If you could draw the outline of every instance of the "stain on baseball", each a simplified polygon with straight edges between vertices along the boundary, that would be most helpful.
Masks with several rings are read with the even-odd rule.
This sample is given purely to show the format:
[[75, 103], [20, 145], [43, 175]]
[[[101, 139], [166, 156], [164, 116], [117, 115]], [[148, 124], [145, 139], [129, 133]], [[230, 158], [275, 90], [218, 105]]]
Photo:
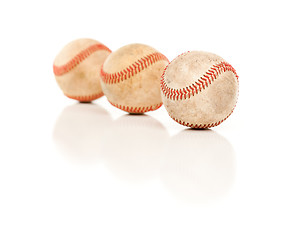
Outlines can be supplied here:
[[111, 50], [101, 43], [92, 39], [78, 39], [67, 44], [56, 57], [53, 65], [53, 69], [56, 80], [60, 88], [67, 97], [83, 102], [89, 102], [103, 96], [100, 81], [100, 70], [103, 63], [107, 57], [111, 52]]
[[228, 118], [233, 111], [237, 101], [239, 84], [237, 75], [235, 69], [222, 58], [214, 54], [200, 51], [192, 51], [180, 55], [171, 62], [166, 68], [161, 81], [161, 85], [162, 99], [165, 107], [171, 117], [177, 122], [183, 125], [194, 128], [210, 128], [218, 125]]
[[125, 46], [110, 54], [105, 61], [101, 70], [102, 81], [101, 83], [103, 91], [105, 95], [111, 104], [120, 109], [130, 113], [142, 113], [158, 109], [162, 104], [160, 89], [160, 78], [166, 66], [169, 62], [167, 58], [152, 47], [141, 44], [131, 44]]

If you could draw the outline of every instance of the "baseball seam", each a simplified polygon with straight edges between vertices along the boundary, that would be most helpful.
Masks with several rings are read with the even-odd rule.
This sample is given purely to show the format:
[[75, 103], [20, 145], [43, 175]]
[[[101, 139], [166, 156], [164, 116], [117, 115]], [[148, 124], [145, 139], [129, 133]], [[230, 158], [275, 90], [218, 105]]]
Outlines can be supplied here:
[[89, 102], [99, 98], [103, 96], [104, 96], [103, 92], [99, 93], [86, 96], [74, 96], [66, 94], [65, 95], [69, 98], [80, 101], [81, 102]]
[[161, 60], [169, 61], [164, 55], [158, 52], [156, 52], [148, 55], [139, 59], [132, 64], [126, 68], [118, 72], [112, 73], [107, 73], [103, 70], [103, 66], [102, 65], [101, 71], [101, 75], [102, 81], [106, 84], [115, 84], [123, 81], [131, 77], [140, 72], [151, 65]]
[[[161, 88], [162, 92], [166, 98], [173, 100], [181, 100], [188, 99], [195, 95], [200, 93], [204, 89], [210, 85], [219, 75], [227, 71], [233, 72], [236, 77], [237, 82], [239, 86], [238, 76], [235, 70], [229, 63], [223, 61], [214, 65], [201, 77], [194, 83], [184, 88], [179, 89], [175, 89], [168, 87], [165, 78], [165, 73], [167, 69], [170, 64], [166, 66], [161, 78]], [[178, 123], [185, 126], [193, 128], [202, 129], [207, 128], [214, 127], [220, 124], [228, 118], [233, 112], [236, 106], [236, 103], [231, 112], [223, 119], [219, 121], [211, 123], [205, 124], [194, 124], [187, 122], [183, 121], [172, 116], [168, 113], [171, 118]], [[172, 61], [172, 62], [179, 57], [190, 53], [189, 51], [179, 55], [179, 56]], [[239, 95], [239, 88], [238, 93]], [[238, 95], [237, 98], [238, 100]]]
[[180, 89], [176, 89], [168, 87], [166, 82], [165, 79], [165, 73], [168, 66], [166, 67], [161, 79], [161, 89], [163, 94], [168, 98], [172, 100], [181, 100], [188, 99], [196, 94], [199, 94], [202, 90], [206, 88], [215, 81], [216, 78], [221, 74], [227, 71], [229, 71], [235, 74], [238, 83], [238, 75], [237, 75], [235, 70], [231, 65], [226, 62], [221, 62], [219, 63], [214, 65], [202, 76], [196, 81], [190, 85], [186, 87]]
[[110, 101], [109, 101], [113, 106], [118, 108], [124, 111], [131, 113], [144, 113], [149, 111], [153, 111], [156, 110], [162, 106], [162, 103], [160, 103], [155, 105], [144, 107], [133, 107], [121, 105], [113, 103]]
[[66, 63], [60, 66], [57, 66], [53, 65], [53, 71], [56, 76], [61, 76], [67, 73], [73, 69], [92, 54], [97, 51], [102, 50], [110, 52], [112, 51], [109, 48], [102, 44], [94, 44], [85, 49], [80, 52], [70, 60]]
[[191, 124], [191, 123], [180, 120], [174, 117], [169, 114], [170, 117], [175, 121], [180, 124], [188, 127], [193, 128], [201, 129], [214, 127], [220, 124], [224, 121], [232, 114], [234, 110], [236, 105], [235, 105], [230, 113], [223, 119], [219, 121], [213, 123], [205, 124]]

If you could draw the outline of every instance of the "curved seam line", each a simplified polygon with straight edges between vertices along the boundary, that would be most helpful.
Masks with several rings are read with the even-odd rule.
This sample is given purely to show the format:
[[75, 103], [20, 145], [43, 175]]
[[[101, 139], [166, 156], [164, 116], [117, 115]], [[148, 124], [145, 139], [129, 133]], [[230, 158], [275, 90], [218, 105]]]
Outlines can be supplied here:
[[108, 100], [110, 104], [122, 110], [127, 112], [138, 113], [142, 113], [150, 111], [152, 111], [156, 110], [161, 107], [163, 103], [156, 104], [151, 106], [143, 107], [133, 107], [122, 105], [117, 104], [113, 103], [112, 102]]
[[168, 87], [166, 82], [165, 79], [165, 72], [169, 65], [166, 67], [162, 75], [161, 80], [161, 89], [165, 97], [166, 97], [172, 100], [181, 100], [188, 99], [196, 94], [197, 94], [210, 85], [214, 81], [218, 78], [219, 75], [227, 71], [229, 71], [235, 74], [237, 81], [238, 85], [239, 84], [238, 79], [239, 78], [235, 70], [231, 65], [226, 62], [221, 62], [219, 63], [214, 65], [201, 77], [196, 81], [190, 85], [186, 87], [179, 89], [175, 89]]
[[135, 62], [124, 69], [118, 72], [112, 73], [107, 73], [103, 70], [103, 66], [102, 65], [101, 71], [101, 75], [102, 81], [106, 84], [114, 84], [119, 83], [137, 74], [146, 68], [159, 61], [164, 60], [168, 62], [169, 64], [169, 61], [166, 56], [158, 52], [157, 52], [150, 54], [135, 61]]
[[208, 128], [217, 126], [227, 119], [233, 112], [236, 106], [237, 105], [235, 105], [230, 113], [223, 119], [219, 121], [207, 124], [192, 124], [188, 122], [182, 121], [174, 117], [169, 114], [169, 115], [173, 120], [182, 125], [193, 128]]
[[85, 100], [89, 100], [88, 101], [97, 99], [105, 95], [104, 94], [102, 91], [101, 93], [89, 95], [83, 96], [79, 96], [81, 95], [76, 96], [65, 94], [67, 97], [73, 99], [81, 101]]
[[61, 76], [67, 73], [76, 67], [87, 58], [95, 52], [100, 50], [104, 50], [110, 52], [112, 51], [109, 48], [102, 44], [94, 44], [83, 50], [76, 55], [70, 60], [66, 63], [60, 66], [53, 65], [53, 71], [56, 76]]

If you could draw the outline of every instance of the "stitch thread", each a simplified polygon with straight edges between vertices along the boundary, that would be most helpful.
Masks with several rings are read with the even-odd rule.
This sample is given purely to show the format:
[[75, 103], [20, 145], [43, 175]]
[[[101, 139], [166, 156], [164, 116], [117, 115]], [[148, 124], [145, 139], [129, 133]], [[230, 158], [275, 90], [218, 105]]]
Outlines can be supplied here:
[[96, 51], [103, 50], [110, 52], [112, 51], [109, 48], [102, 44], [94, 44], [83, 50], [74, 57], [64, 65], [58, 66], [53, 65], [53, 71], [56, 76], [60, 76], [65, 74], [72, 70], [73, 69], [79, 64]]
[[189, 86], [179, 89], [175, 89], [168, 87], [166, 82], [165, 79], [165, 73], [168, 66], [165, 69], [165, 70], [162, 75], [161, 80], [161, 89], [164, 95], [168, 98], [172, 100], [182, 100], [187, 99], [196, 94], [197, 94], [214, 82], [217, 77], [221, 74], [227, 71], [229, 71], [235, 74], [238, 83], [238, 78], [239, 78], [235, 70], [229, 63], [225, 62], [221, 62], [219, 63], [214, 65], [202, 76], [195, 82]]
[[104, 95], [102, 91], [101, 93], [89, 95], [90, 96], [73, 96], [65, 94], [65, 96], [67, 96], [69, 98], [80, 101], [81, 102], [90, 102], [103, 96]]
[[153, 111], [156, 110], [162, 106], [162, 103], [157, 104], [152, 106], [144, 107], [133, 107], [125, 106], [113, 103], [110, 101], [109, 101], [113, 106], [118, 108], [124, 111], [131, 113], [144, 113], [149, 111]]
[[[197, 94], [207, 87], [222, 73], [227, 72], [225, 71], [230, 71], [236, 75], [237, 82], [239, 86], [239, 77], [236, 72], [234, 68], [228, 63], [224, 61], [214, 65], [201, 77], [194, 83], [184, 88], [180, 89], [175, 89], [168, 87], [165, 81], [165, 74], [166, 70], [170, 64], [166, 66], [161, 78], [161, 89], [164, 95], [168, 98], [172, 100], [182, 100], [190, 98], [196, 94]], [[209, 128], [217, 126], [227, 119], [233, 112], [236, 106], [236, 103], [231, 112], [223, 119], [219, 121], [213, 123], [205, 124], [193, 124], [183, 121], [172, 116], [168, 113], [171, 118], [175, 121], [180, 124], [191, 128], [200, 129]], [[189, 51], [179, 55], [179, 56], [172, 61], [172, 62], [179, 57], [187, 54], [191, 52]], [[239, 88], [237, 94], [237, 100], [239, 93]]]
[[136, 61], [125, 69], [115, 73], [108, 73], [104, 72], [103, 67], [103, 65], [101, 69], [101, 75], [102, 81], [106, 84], [115, 84], [127, 79], [133, 76], [158, 61], [163, 60], [164, 60], [168, 62], [170, 61], [162, 54], [157, 52], [158, 53], [153, 53], [146, 56]]
[[217, 126], [227, 119], [233, 112], [236, 106], [237, 105], [235, 105], [230, 113], [223, 119], [217, 122], [206, 124], [193, 124], [186, 122], [183, 121], [173, 117], [169, 114], [169, 115], [173, 120], [182, 125], [192, 128], [198, 129], [202, 129], [209, 128]]

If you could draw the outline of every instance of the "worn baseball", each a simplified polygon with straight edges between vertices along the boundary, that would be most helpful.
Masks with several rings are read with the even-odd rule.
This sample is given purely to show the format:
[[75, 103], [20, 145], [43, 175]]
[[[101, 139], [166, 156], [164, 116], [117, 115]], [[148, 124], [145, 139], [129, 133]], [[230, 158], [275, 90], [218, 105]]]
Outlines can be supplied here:
[[155, 49], [149, 46], [141, 44], [131, 44], [125, 46], [110, 54], [103, 64], [101, 71], [102, 81], [101, 83], [103, 91], [108, 100], [113, 106], [130, 113], [135, 113], [139, 114], [158, 109], [162, 105], [162, 101], [160, 91], [160, 78], [165, 68], [169, 61], [166, 57]]
[[178, 56], [167, 66], [162, 76], [161, 83], [162, 100], [167, 111], [171, 118], [182, 125], [193, 128], [209, 128], [219, 125], [231, 115], [235, 107], [237, 101], [239, 84], [238, 77], [234, 68], [222, 58], [212, 53], [197, 51], [191, 51]]
[[54, 61], [53, 68], [54, 74], [57, 82], [63, 92], [68, 97], [83, 102], [89, 102], [103, 96], [100, 81], [100, 70], [103, 63], [111, 51], [108, 47], [97, 41], [92, 39], [80, 39], [73, 41], [66, 45], [57, 56]]

